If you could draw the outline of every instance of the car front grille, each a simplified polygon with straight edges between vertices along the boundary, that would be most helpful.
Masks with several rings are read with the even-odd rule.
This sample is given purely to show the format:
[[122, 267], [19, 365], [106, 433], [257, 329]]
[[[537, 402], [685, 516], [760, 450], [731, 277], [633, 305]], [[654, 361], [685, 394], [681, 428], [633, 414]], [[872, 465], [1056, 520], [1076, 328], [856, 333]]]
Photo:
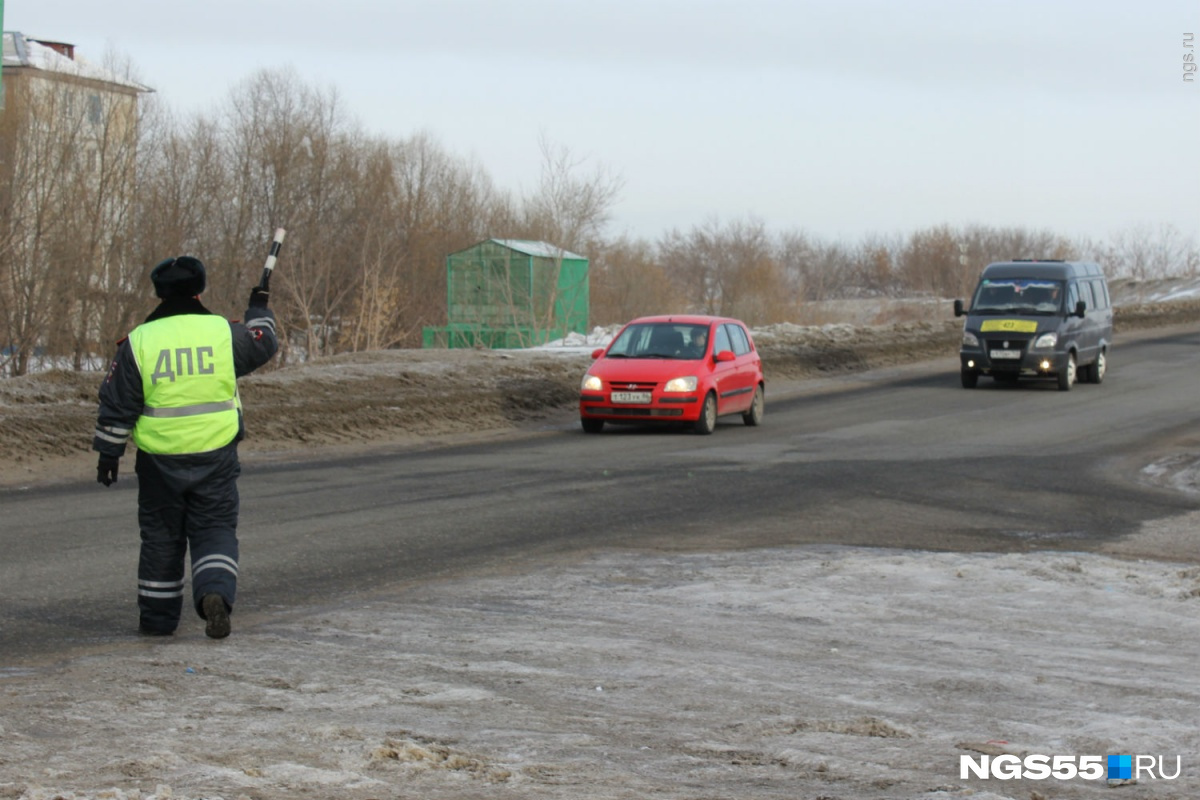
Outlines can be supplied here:
[[653, 391], [659, 384], [655, 381], [637, 381], [613, 380], [609, 381], [608, 388], [613, 391]]
[[[1018, 337], [1011, 335], [986, 337], [983, 343], [989, 355], [989, 362], [993, 372], [1006, 373], [1017, 373], [1021, 371], [1025, 351], [1031, 340], [1027, 337]], [[994, 350], [1000, 350], [1019, 353], [1020, 357], [1007, 359], [997, 358], [991, 355]]]
[[1030, 341], [1028, 338], [1018, 338], [1011, 336], [1004, 337], [994, 337], [984, 338], [985, 346], [989, 351], [994, 349], [1005, 350], [1016, 350], [1022, 352], [1026, 349]]

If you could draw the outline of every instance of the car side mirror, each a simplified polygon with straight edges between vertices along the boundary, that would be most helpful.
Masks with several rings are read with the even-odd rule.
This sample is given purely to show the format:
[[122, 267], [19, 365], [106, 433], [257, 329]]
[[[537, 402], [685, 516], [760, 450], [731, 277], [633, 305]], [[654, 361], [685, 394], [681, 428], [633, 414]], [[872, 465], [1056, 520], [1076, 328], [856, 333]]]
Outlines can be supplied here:
[[598, 359], [604, 354], [605, 350], [604, 348], [598, 348], [593, 350], [591, 354], [591, 359]]
[[724, 350], [715, 354], [715, 360], [718, 362], [731, 362], [736, 360], [736, 356], [731, 350]]
[[1086, 316], [1086, 302], [1083, 300], [1079, 300], [1076, 305], [1074, 315], [1083, 318]]
[[953, 304], [954, 312], [955, 317], [960, 317], [964, 315], [964, 302], [960, 299], [955, 299]]

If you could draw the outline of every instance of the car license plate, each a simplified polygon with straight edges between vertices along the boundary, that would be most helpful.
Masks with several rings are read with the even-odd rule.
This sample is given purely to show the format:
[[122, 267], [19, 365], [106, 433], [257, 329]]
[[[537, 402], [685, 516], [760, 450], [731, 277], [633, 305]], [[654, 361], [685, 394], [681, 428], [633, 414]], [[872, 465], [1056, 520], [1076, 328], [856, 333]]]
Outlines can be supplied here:
[[651, 399], [651, 392], [646, 391], [634, 392], [612, 392], [612, 402], [617, 403], [638, 403], [643, 404], [650, 403]]
[[1021, 351], [1017, 350], [991, 350], [990, 355], [993, 360], [1017, 360], [1021, 358]]

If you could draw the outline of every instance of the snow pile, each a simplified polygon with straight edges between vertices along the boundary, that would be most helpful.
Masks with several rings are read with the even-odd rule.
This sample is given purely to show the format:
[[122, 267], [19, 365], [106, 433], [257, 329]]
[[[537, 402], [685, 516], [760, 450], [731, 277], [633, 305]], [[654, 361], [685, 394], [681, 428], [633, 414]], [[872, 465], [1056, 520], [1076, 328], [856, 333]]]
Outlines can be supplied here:
[[610, 326], [596, 326], [586, 335], [575, 332], [569, 333], [566, 337], [551, 341], [539, 347], [527, 349], [556, 352], [589, 353], [598, 348], [606, 347], [620, 330], [623, 325], [612, 325]]
[[1193, 453], [1183, 453], [1174, 455], [1152, 463], [1142, 469], [1142, 474], [1149, 482], [1168, 486], [1173, 489], [1191, 494], [1200, 494], [1200, 457]]

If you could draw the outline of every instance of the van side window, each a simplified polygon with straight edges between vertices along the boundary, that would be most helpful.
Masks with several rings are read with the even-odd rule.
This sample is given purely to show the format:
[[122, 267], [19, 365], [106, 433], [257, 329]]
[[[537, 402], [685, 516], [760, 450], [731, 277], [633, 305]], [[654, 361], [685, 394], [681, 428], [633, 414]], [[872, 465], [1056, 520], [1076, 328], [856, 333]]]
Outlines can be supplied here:
[[1080, 297], [1077, 283], [1071, 282], [1068, 287], [1067, 298], [1067, 308], [1069, 313], [1073, 313], [1078, 301]]
[[1110, 301], [1108, 295], [1106, 286], [1103, 280], [1098, 279], [1092, 281], [1092, 288], [1096, 303], [1095, 309], [1106, 309], [1110, 307]]
[[713, 354], [728, 350], [732, 350], [732, 348], [729, 336], [724, 325], [719, 325], [716, 330], [713, 347]]
[[1080, 290], [1080, 298], [1085, 302], [1088, 311], [1094, 310], [1096, 307], [1095, 299], [1092, 293], [1092, 285], [1090, 281], [1080, 281], [1078, 285]]
[[750, 347], [748, 338], [744, 330], [739, 326], [735, 324], [726, 324], [728, 330], [734, 353], [739, 356], [744, 355], [750, 352]]

